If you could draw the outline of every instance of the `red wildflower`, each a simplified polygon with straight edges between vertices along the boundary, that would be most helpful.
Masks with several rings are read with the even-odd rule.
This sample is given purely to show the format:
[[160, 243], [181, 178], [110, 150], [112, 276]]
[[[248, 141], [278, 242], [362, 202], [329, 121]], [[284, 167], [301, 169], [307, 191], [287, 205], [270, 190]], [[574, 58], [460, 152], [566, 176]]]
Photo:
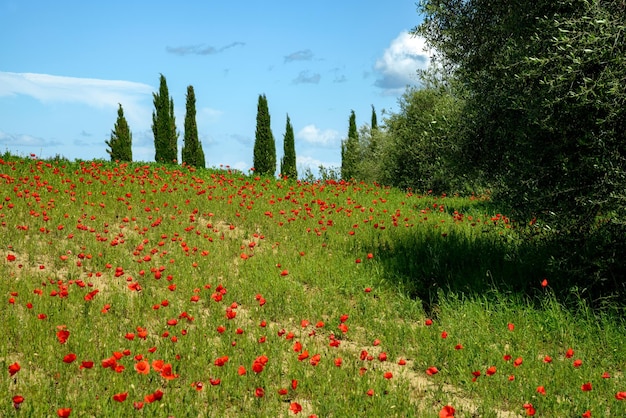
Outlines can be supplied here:
[[247, 373], [245, 367], [243, 366], [239, 366], [238, 370], [238, 374], [241, 376], [246, 374]]
[[134, 402], [133, 403], [133, 408], [137, 410], [139, 410], [143, 408], [144, 404], [144, 402], [140, 401], [136, 401]]
[[591, 411], [589, 410], [588, 410], [586, 411], [582, 414], [582, 417], [585, 418], [589, 418], [593, 415], [591, 415]]
[[221, 381], [221, 379], [217, 378], [210, 378], [209, 381], [212, 386], [215, 386], [220, 385]]
[[67, 330], [58, 330], [56, 334], [58, 340], [60, 344], [65, 344], [70, 335], [70, 332]]
[[618, 400], [626, 400], [626, 391], [624, 392], [617, 392], [615, 396], [615, 399]]
[[282, 270], [280, 274], [282, 275], [280, 276], [287, 276], [289, 274], [288, 270], [284, 269], [286, 270]]
[[511, 323], [508, 323], [508, 326], [507, 324], [509, 331], [514, 331], [515, 327], [515, 325]]
[[172, 372], [172, 368], [171, 364], [167, 363], [169, 364], [164, 364], [161, 371], [161, 375], [164, 379], [168, 380], [172, 380], [180, 376], [178, 375], [180, 374], [175, 374]]
[[444, 330], [441, 334], [441, 338], [446, 339], [448, 337], [448, 333]]
[[552, 358], [550, 356], [546, 355], [543, 360], [545, 364], [546, 363], [550, 363], [552, 362]]
[[528, 403], [527, 403], [523, 405], [523, 406], [526, 411], [527, 416], [534, 416], [536, 412], [536, 411], [532, 404]]
[[7, 258], [7, 261], [12, 262], [16, 260], [16, 256], [12, 254], [8, 254], [6, 258]]
[[336, 358], [334, 361], [335, 366], [340, 367], [341, 367], [342, 363], [342, 358]]
[[19, 408], [21, 403], [23, 403], [24, 399], [24, 397], [20, 395], [14, 395], [12, 399], [14, 408], [17, 409]]
[[321, 359], [321, 355], [319, 354], [315, 354], [311, 359], [310, 361], [311, 365], [316, 366], [318, 365]]
[[425, 321], [425, 325], [427, 326], [431, 326], [433, 323], [432, 319], [428, 318], [430, 319], [426, 319]]
[[149, 373], [150, 369], [150, 365], [148, 361], [144, 360], [138, 362], [134, 365], [134, 369], [135, 369], [137, 373], [145, 375]]
[[298, 341], [297, 340], [294, 344], [293, 349], [296, 352], [301, 352], [302, 348], [302, 344]]
[[57, 411], [57, 415], [62, 418], [65, 418], [70, 416], [72, 409], [70, 408], [59, 408]]
[[544, 278], [541, 283], [542, 288], [546, 288], [548, 286], [548, 282], [547, 279]]
[[298, 380], [294, 379], [292, 379], [291, 384], [291, 388], [295, 391], [297, 388], [298, 384]]
[[124, 402], [126, 399], [128, 395], [128, 392], [122, 392], [124, 393], [120, 393], [113, 395], [113, 400], [117, 401], [118, 402]]
[[520, 366], [523, 362], [523, 361], [522, 357], [519, 357], [515, 359], [513, 364], [514, 364], [515, 368], [516, 367]]
[[584, 383], [581, 387], [581, 390], [584, 391], [590, 391], [592, 390], [592, 386], [591, 382], [586, 382], [588, 383]]
[[68, 363], [68, 364], [71, 363], [76, 360], [77, 357], [76, 354], [72, 353], [70, 353], [63, 357], [63, 362]]
[[537, 392], [538, 393], [545, 396], [546, 395], [546, 391], [544, 386], [538, 386], [536, 390]]
[[259, 398], [260, 398], [264, 397], [265, 393], [264, 389], [260, 387], [255, 389], [255, 396]]
[[497, 369], [496, 368], [495, 366], [491, 366], [486, 370], [486, 374], [487, 376], [491, 376], [495, 374]]
[[393, 376], [394, 375], [390, 372], [385, 372], [383, 376], [386, 379], [391, 379]]
[[455, 409], [451, 406], [447, 405], [440, 410], [439, 415], [440, 418], [454, 418]]
[[581, 366], [582, 364], [582, 360], [578, 359], [576, 359], [573, 363], [573, 367], [577, 368]]
[[434, 366], [430, 366], [426, 371], [427, 374], [432, 376], [433, 375], [437, 374], [440, 371]]
[[79, 369], [90, 369], [93, 367], [94, 363], [93, 361], [82, 361], [80, 367], [79, 365]]
[[407, 363], [405, 359], [401, 358], [398, 362], [398, 365], [403, 366], [407, 364], [405, 363]]
[[371, 396], [374, 396], [374, 392], [375, 393], [373, 389], [370, 389], [366, 392], [367, 396], [373, 397]]
[[288, 392], [288, 390], [284, 388], [282, 388], [278, 390], [278, 394], [282, 396], [286, 395]]
[[20, 363], [14, 362], [16, 363], [11, 364], [8, 368], [10, 376], [12, 376], [16, 374], [21, 368], [19, 364]]
[[569, 348], [566, 353], [565, 355], [565, 359], [566, 358], [570, 359], [569, 358], [573, 357], [574, 353], [574, 350], [571, 348]]
[[297, 414], [301, 412], [302, 410], [302, 408], [300, 404], [296, 402], [292, 402], [289, 409], [295, 414]]
[[229, 360], [229, 357], [227, 356], [222, 356], [224, 357], [220, 357], [215, 360], [214, 363], [216, 366], [221, 367]]
[[298, 360], [301, 361], [302, 361], [308, 358], [309, 356], [308, 350], [305, 350], [305, 351], [298, 355]]
[[383, 362], [387, 360], [387, 356], [386, 352], [381, 352], [378, 357], [379, 361]]

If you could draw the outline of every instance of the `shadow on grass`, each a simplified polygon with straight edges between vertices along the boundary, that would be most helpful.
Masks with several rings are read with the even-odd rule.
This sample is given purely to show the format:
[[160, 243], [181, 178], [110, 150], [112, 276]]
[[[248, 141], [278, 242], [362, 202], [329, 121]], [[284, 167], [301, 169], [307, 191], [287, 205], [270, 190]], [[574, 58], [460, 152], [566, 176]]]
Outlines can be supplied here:
[[[372, 243], [372, 250], [376, 251], [378, 261], [384, 270], [385, 278], [395, 283], [410, 296], [421, 300], [427, 314], [436, 315], [439, 291], [469, 294], [483, 294], [494, 290], [504, 293], [514, 293], [533, 299], [541, 290], [541, 282], [546, 277], [558, 300], [565, 306], [575, 306], [584, 298], [592, 308], [602, 308], [607, 305], [623, 305], [624, 279], [615, 278], [607, 286], [607, 280], [589, 278], [592, 273], [581, 269], [580, 260], [575, 258], [566, 266], [559, 262], [570, 250], [562, 239], [512, 238], [514, 234], [500, 235], [491, 232], [470, 234], [455, 231], [443, 237], [437, 230], [412, 233], [402, 231], [392, 240]], [[586, 248], [596, 248], [585, 243]], [[593, 258], [593, 254], [586, 256]]]

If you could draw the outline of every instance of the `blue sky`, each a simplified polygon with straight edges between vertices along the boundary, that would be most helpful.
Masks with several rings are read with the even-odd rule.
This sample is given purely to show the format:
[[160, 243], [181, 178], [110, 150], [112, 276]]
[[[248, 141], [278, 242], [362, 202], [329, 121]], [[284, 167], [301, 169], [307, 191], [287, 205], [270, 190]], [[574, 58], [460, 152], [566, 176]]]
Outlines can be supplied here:
[[58, 1], [0, 0], [0, 150], [25, 155], [32, 153], [45, 158], [59, 154], [71, 159], [108, 158], [104, 141], [109, 138], [117, 116], [117, 105], [121, 103], [133, 134], [133, 158], [138, 161], [155, 161], [151, 127], [152, 93], [157, 91], [160, 73], [166, 77], [182, 145], [186, 89], [189, 84], [195, 88], [198, 132], [209, 166], [227, 165], [245, 171], [251, 168], [258, 98], [261, 93], [267, 97], [278, 156], [280, 160], [287, 113], [294, 128], [298, 169], [341, 166], [340, 143], [347, 135], [350, 111], [354, 109], [359, 126], [370, 122], [372, 104], [377, 110], [379, 122], [384, 119], [383, 111], [397, 112], [397, 101], [408, 85], [416, 85], [416, 69], [425, 67], [429, 60], [421, 39], [409, 36], [408, 31], [420, 22], [414, 0], [343, 0], [308, 2], [276, 0], [218, 1]]

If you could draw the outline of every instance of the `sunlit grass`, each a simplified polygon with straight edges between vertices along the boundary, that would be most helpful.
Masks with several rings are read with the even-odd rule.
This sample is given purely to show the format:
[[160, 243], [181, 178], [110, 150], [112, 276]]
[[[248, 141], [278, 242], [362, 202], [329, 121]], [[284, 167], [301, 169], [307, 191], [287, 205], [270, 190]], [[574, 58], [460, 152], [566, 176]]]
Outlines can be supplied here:
[[[446, 404], [455, 407], [457, 416], [519, 416], [535, 408], [539, 416], [580, 416], [589, 409], [596, 416], [623, 416], [626, 403], [617, 398], [626, 389], [622, 372], [626, 359], [620, 343], [626, 333], [619, 319], [590, 312], [582, 300], [578, 313], [563, 309], [549, 286], [542, 287], [542, 266], [532, 249], [520, 247], [512, 221], [492, 210], [484, 198], [421, 196], [364, 184], [284, 182], [218, 170], [194, 171], [179, 167], [93, 162], [74, 163], [11, 159], [2, 162], [0, 277], [0, 313], [6, 335], [0, 347], [0, 364], [4, 369], [0, 416], [57, 416], [71, 411], [72, 416], [292, 416], [438, 416]], [[145, 360], [150, 367], [146, 375], [134, 367]], [[70, 331], [66, 342], [57, 333]], [[592, 391], [580, 389], [590, 381]]]

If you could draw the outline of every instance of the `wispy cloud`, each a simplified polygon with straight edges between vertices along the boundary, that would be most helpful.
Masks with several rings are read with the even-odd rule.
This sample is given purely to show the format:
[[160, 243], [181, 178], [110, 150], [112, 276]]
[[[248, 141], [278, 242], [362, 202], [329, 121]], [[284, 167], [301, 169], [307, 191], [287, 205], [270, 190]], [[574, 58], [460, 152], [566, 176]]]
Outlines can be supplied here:
[[295, 136], [298, 139], [310, 144], [325, 147], [333, 147], [340, 143], [340, 134], [336, 131], [332, 129], [321, 130], [313, 124], [310, 124], [303, 127]]
[[10, 147], [26, 147], [30, 149], [41, 148], [45, 148], [57, 146], [62, 145], [60, 142], [46, 139], [25, 134], [13, 134], [7, 133], [0, 131], [0, 145]]
[[297, 77], [293, 80], [292, 81], [293, 84], [318, 84], [322, 76], [318, 73], [313, 74], [309, 74], [309, 71], [301, 71]]
[[314, 55], [312, 51], [309, 49], [304, 49], [306, 50], [302, 50], [296, 51], [288, 55], [284, 56], [284, 63], [287, 63], [295, 61], [308, 61], [312, 60]]
[[133, 121], [142, 121], [150, 113], [143, 107], [142, 102], [150, 99], [153, 88], [146, 84], [121, 80], [109, 80], [60, 76], [45, 74], [0, 72], [0, 97], [23, 95], [30, 96], [43, 103], [64, 102], [85, 104], [97, 108], [117, 108], [118, 104], [122, 104], [126, 116]]
[[232, 42], [232, 43], [218, 48], [210, 45], [202, 44], [182, 46], [173, 47], [169, 46], [166, 47], [166, 51], [169, 53], [181, 56], [190, 55], [212, 55], [220, 53], [232, 48], [247, 45], [243, 42]]
[[408, 33], [403, 32], [391, 42], [390, 46], [385, 50], [382, 57], [377, 60], [374, 66], [374, 70], [377, 75], [375, 85], [384, 90], [384, 94], [395, 94], [402, 93], [407, 85], [416, 83], [416, 73], [418, 69], [425, 69], [429, 66], [431, 52], [426, 48], [424, 39], [419, 37], [413, 36]]

